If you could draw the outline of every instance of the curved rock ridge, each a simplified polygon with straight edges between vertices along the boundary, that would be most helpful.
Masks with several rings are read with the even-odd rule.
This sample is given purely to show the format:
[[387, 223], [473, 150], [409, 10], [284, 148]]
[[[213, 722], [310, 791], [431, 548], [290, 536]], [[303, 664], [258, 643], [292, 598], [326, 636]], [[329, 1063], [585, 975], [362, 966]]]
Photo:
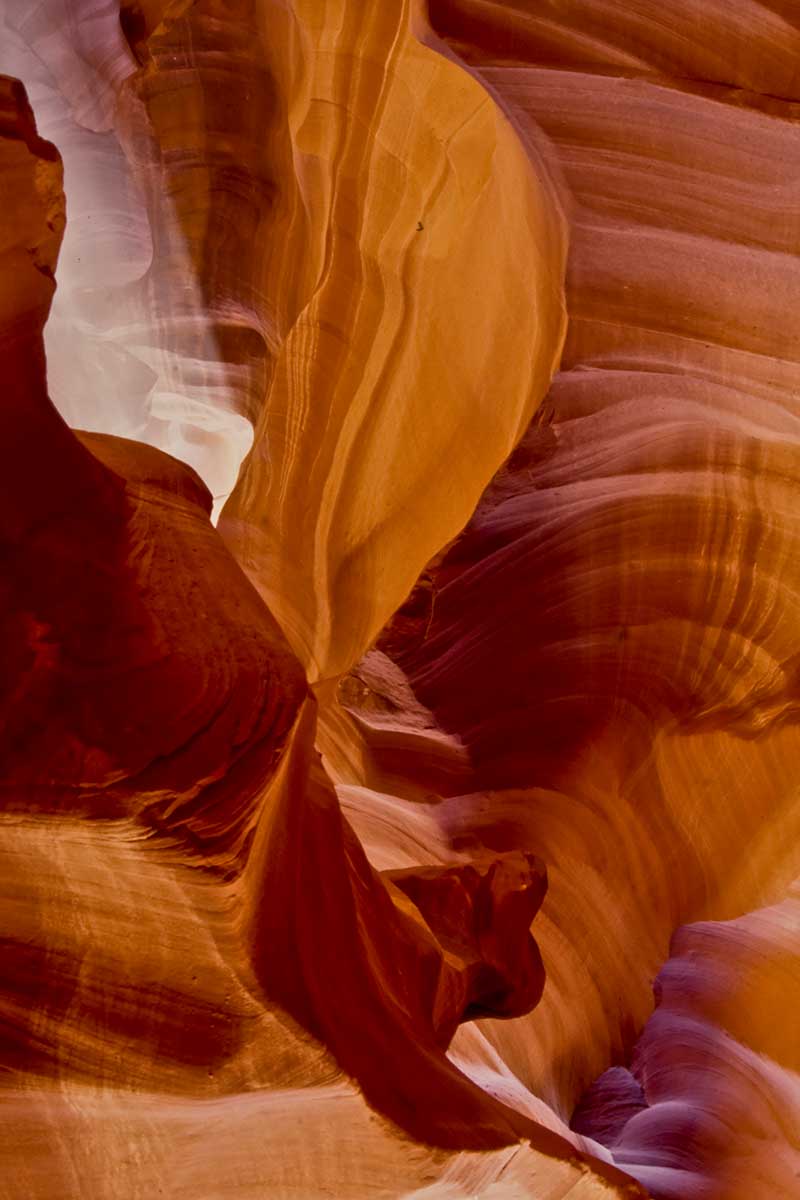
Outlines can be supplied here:
[[[42, 330], [52, 296], [64, 211], [59, 155], [38, 136], [21, 84], [0, 77], [0, 187], [14, 201], [0, 208], [0, 247], [25, 286], [4, 296], [0, 343], [10, 439], [0, 446], [4, 489], [0, 547], [7, 570], [0, 613], [3, 649], [0, 843], [4, 966], [0, 987], [1, 1111], [15, 1137], [3, 1155], [9, 1196], [120, 1196], [159, 1191], [290, 1195], [300, 1177], [305, 1195], [467, 1194], [509, 1186], [549, 1197], [644, 1194], [591, 1143], [540, 1122], [471, 1078], [445, 1053], [458, 1023], [480, 1014], [513, 1015], [537, 1004], [544, 978], [530, 924], [545, 891], [545, 869], [530, 853], [481, 856], [459, 865], [376, 874], [348, 823], [314, 745], [317, 705], [285, 637], [209, 520], [213, 498], [193, 470], [154, 448], [119, 437], [71, 432], [47, 396]], [[331, 1147], [350, 1122], [360, 1123], [368, 1163], [313, 1161], [286, 1129], [299, 1091], [322, 1142]], [[397, 1153], [398, 1126], [417, 1143], [413, 1162]], [[365, 1099], [397, 1125], [366, 1118]], [[84, 1134], [94, 1150], [87, 1161], [75, 1135]], [[279, 1117], [272, 1136], [255, 1127]], [[187, 1162], [187, 1145], [203, 1142]]]
[[[219, 527], [267, 601], [312, 678], [333, 676], [353, 665], [409, 590], [428, 558], [465, 523], [483, 487], [513, 446], [549, 383], [563, 336], [563, 229], [555, 198], [542, 164], [533, 165], [484, 90], [432, 44], [419, 4], [396, 3], [362, 12], [343, 0], [324, 6], [299, 0], [291, 6], [262, 5], [254, 32], [245, 17], [252, 5], [180, 5], [147, 39], [147, 65], [137, 85], [156, 129], [181, 106], [202, 114], [225, 55], [233, 101], [219, 108], [210, 133], [191, 125], [193, 163], [179, 162], [181, 177], [194, 170], [203, 186], [178, 197], [178, 214], [194, 248], [218, 244], [224, 226], [229, 253], [225, 260], [203, 253], [209, 302], [235, 322], [243, 341], [231, 345], [232, 357], [250, 362], [256, 345], [266, 377], [252, 407], [257, 441]], [[226, 183], [241, 161], [255, 163], [235, 187]], [[190, 46], [198, 68], [186, 73], [182, 46]], [[254, 237], [264, 251], [256, 257], [245, 249]]]
[[[798, 364], [793, 314], [800, 226], [791, 198], [800, 160], [790, 51], [798, 31], [765, 5], [701, 8], [709, 32], [698, 45], [680, 38], [681, 22], [701, 21], [699, 4], [679, 5], [675, 39], [661, 38], [655, 8], [589, 5], [493, 5], [465, 2], [431, 4], [432, 23], [506, 107], [515, 127], [544, 129], [558, 155], [569, 195], [568, 333], [560, 373], [520, 445], [487, 489], [466, 531], [435, 562], [379, 642], [433, 727], [473, 765], [471, 787], [437, 776], [416, 825], [433, 824], [442, 853], [536, 849], [548, 866], [550, 885], [536, 929], [548, 979], [540, 1006], [518, 1023], [480, 1026], [505, 1065], [566, 1120], [590, 1082], [613, 1063], [625, 1063], [652, 1007], [652, 987], [676, 929], [689, 920], [734, 920], [778, 900], [798, 870], [796, 611]], [[691, 1141], [686, 1123], [669, 1127], [666, 1110], [658, 1120], [633, 1116], [630, 1127], [657, 1130], [638, 1161], [634, 1134], [620, 1162], [658, 1195], [738, 1196], [757, 1192], [759, 1153], [736, 1184], [736, 1149], [722, 1138]], [[709, 1096], [716, 1068], [708, 1057], [709, 1081], [701, 1086], [696, 1067], [671, 1085], [706, 1124], [724, 1118], [735, 1128], [758, 1076], [733, 1070], [740, 1106], [721, 1118]], [[353, 770], [343, 779], [352, 820], [365, 836], [376, 836]], [[413, 806], [419, 809], [430, 754], [406, 739]], [[387, 734], [375, 736], [363, 711], [357, 717], [371, 771], [386, 765]], [[780, 1121], [763, 1126], [781, 1163], [791, 1161], [791, 1127]], [[611, 1075], [609, 1107], [634, 1113], [642, 1098]], [[775, 1195], [799, 1194], [789, 1166], [776, 1168]], [[744, 990], [741, 1019], [758, 1020], [760, 998]], [[385, 817], [400, 846], [403, 806]], [[760, 23], [745, 51], [744, 32], [757, 13]]]
[[0, 1122], [0, 1196], [110, 1200], [157, 1195], [548, 1200], [651, 1195], [655, 1200], [799, 1199], [797, 1006], [800, 860], [797, 517], [800, 363], [797, 346], [800, 23], [790, 2], [678, 0], [667, 15], [651, 0], [394, 0], [368, 7], [349, 0], [7, 0], [0, 11], [0, 67], [25, 76], [43, 130], [63, 149], [67, 228], [59, 151], [39, 134], [22, 84], [0, 75], [0, 764]]
[[[677, 1199], [722, 1195], [733, 1198], [763, 1195], [790, 1197], [797, 1194], [800, 1163], [798, 1112], [800, 1105], [800, 1057], [796, 1023], [786, 1020], [786, 1013], [795, 1011], [800, 993], [800, 893], [796, 882], [778, 903], [727, 922], [706, 922], [682, 928], [674, 936], [670, 957], [655, 983], [658, 1005], [634, 1050], [630, 1071], [620, 1067], [597, 1080], [583, 1100], [575, 1125], [613, 1147], [615, 1157], [658, 1194]], [[622, 1094], [636, 1098], [620, 1104]]]

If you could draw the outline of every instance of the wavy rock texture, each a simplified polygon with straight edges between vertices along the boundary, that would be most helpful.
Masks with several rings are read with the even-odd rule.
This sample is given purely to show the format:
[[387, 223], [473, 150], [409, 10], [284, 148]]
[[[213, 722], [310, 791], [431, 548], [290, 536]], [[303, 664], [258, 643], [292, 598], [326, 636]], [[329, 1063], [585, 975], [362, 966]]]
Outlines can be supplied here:
[[346, 0], [48, 0], [32, 5], [4, 0], [0, 67], [26, 81], [43, 141], [20, 83], [0, 77], [0, 355], [2, 359], [2, 721], [0, 1086], [2, 1197], [535, 1197], [650, 1196], [672, 1200], [798, 1197], [798, 908], [797, 437], [798, 72], [800, 32], [791, 4], [636, 3], [401, 0], [365, 7]]
[[[258, 412], [255, 437], [262, 452], [251, 456], [220, 526], [314, 678], [335, 675], [353, 664], [407, 593], [428, 558], [464, 524], [486, 482], [517, 440], [549, 382], [562, 336], [562, 228], [546, 176], [537, 172], [480, 86], [424, 40], [429, 36], [417, 4], [390, 4], [365, 15], [343, 1], [325, 6], [297, 1], [283, 22], [268, 5], [267, 37], [249, 53], [268, 66], [278, 98], [275, 138], [259, 153], [270, 194], [261, 234], [276, 251], [257, 267], [251, 286], [274, 322], [259, 329], [273, 355], [267, 392]], [[219, 44], [215, 5], [197, 5], [148, 44], [155, 58], [151, 88], [171, 91], [173, 41]], [[237, 31], [237, 7], [225, 6], [225, 28]]]
[[[119, 1195], [212, 1192], [394, 1195], [428, 1190], [461, 1195], [502, 1185], [549, 1195], [635, 1194], [621, 1173], [581, 1149], [585, 1140], [555, 1133], [477, 1085], [444, 1055], [457, 1023], [480, 1013], [514, 1014], [536, 1003], [542, 988], [542, 963], [528, 929], [544, 891], [544, 870], [529, 853], [485, 857], [440, 872], [414, 868], [381, 881], [352, 833], [314, 750], [315, 709], [298, 659], [209, 521], [211, 496], [193, 472], [154, 448], [101, 433], [73, 435], [46, 396], [42, 334], [63, 221], [60, 162], [53, 146], [39, 139], [21, 85], [5, 81], [3, 115], [4, 248], [17, 286], [4, 292], [3, 371], [7, 386], [2, 542], [9, 577], [3, 598], [3, 975], [0, 990], [5, 1124], [16, 1133], [4, 1157], [8, 1195]], [[410, 1157], [395, 1128], [370, 1118], [365, 1098], [415, 1138], [419, 1149]], [[359, 1154], [340, 1154], [347, 1137], [356, 1137]], [[308, 1132], [321, 1153], [307, 1160]]]
[[[569, 331], [560, 372], [535, 423], [484, 496], [467, 530], [432, 569], [379, 645], [401, 668], [430, 721], [463, 747], [474, 769], [472, 796], [452, 796], [431, 811], [447, 845], [505, 849], [534, 845], [549, 866], [550, 887], [537, 933], [549, 977], [541, 1006], [519, 1025], [483, 1027], [494, 1048], [522, 1081], [566, 1117], [604, 1064], [625, 1059], [652, 1006], [651, 987], [678, 925], [698, 919], [735, 920], [755, 906], [777, 902], [797, 873], [795, 596], [797, 365], [793, 317], [800, 227], [790, 202], [800, 149], [791, 104], [747, 92], [780, 75], [798, 35], [777, 15], [762, 11], [754, 41], [743, 52], [747, 5], [713, 12], [705, 57], [678, 37], [669, 41], [618, 6], [566, 5], [542, 15], [523, 5], [435, 4], [432, 19], [523, 128], [533, 120], [553, 141], [570, 194]], [[724, 1137], [691, 1139], [677, 1104], [634, 1119], [620, 1160], [660, 1196], [798, 1194], [791, 1168], [759, 1176], [771, 1154], [788, 1163], [798, 1147], [790, 1118], [767, 1125], [772, 1144], [747, 1171], [731, 1166], [737, 1151]], [[649, 1103], [646, 1056], [673, 1063], [672, 1090], [697, 1107], [699, 1124], [726, 1123], [731, 1142], [758, 1079], [729, 1064], [740, 1098], [724, 1113], [697, 1082], [698, 1060], [712, 1077], [718, 1017], [714, 1012], [677, 1066], [665, 1015], [651, 1022], [632, 1068]], [[800, 932], [789, 908], [780, 954], [797, 954]], [[669, 1155], [637, 1141], [633, 1128], [654, 1130]], [[676, 18], [679, 31], [701, 17], [699, 6], [684, 5]], [[740, 1002], [758, 1020], [759, 998], [745, 989]], [[719, 74], [718, 48], [729, 51], [727, 77]], [[792, 97], [790, 79], [768, 89]], [[771, 1079], [789, 1065], [779, 1053]]]
[[[193, 463], [221, 501], [229, 493], [253, 424], [257, 444], [225, 516], [224, 532], [314, 678], [351, 667], [406, 595], [429, 557], [465, 524], [485, 484], [512, 448], [547, 387], [563, 338], [563, 225], [547, 174], [531, 162], [482, 88], [434, 46], [418, 3], [390, 3], [367, 20], [349, 4], [220, 2], [123, 4], [122, 32], [113, 5], [47, 0], [30, 9], [27, 0], [6, 0], [9, 39], [0, 66], [31, 79], [76, 180], [63, 305], [57, 305], [50, 337], [54, 399], [71, 424], [141, 438]], [[120, 393], [111, 413], [105, 396], [111, 379]], [[84, 211], [100, 191], [102, 210]], [[75, 355], [75, 328], [87, 344]]]
[[[4, 1120], [14, 1136], [5, 1156], [5, 1194], [31, 1196], [196, 1194], [198, 1185], [219, 1192], [392, 1195], [450, 1176], [441, 1188], [489, 1186], [500, 1175], [539, 1181], [545, 1194], [605, 1195], [624, 1176], [576, 1153], [572, 1144], [484, 1092], [448, 1061], [444, 1051], [458, 1022], [480, 1012], [521, 1012], [539, 999], [543, 969], [528, 928], [544, 891], [544, 869], [530, 856], [513, 854], [443, 872], [411, 871], [382, 882], [347, 825], [314, 749], [315, 708], [300, 667], [271, 616], [209, 522], [211, 497], [194, 472], [153, 448], [107, 435], [71, 433], [46, 396], [42, 337], [63, 218], [60, 163], [54, 147], [38, 138], [21, 84], [2, 79], [3, 256], [14, 266], [17, 288], [3, 294], [3, 371], [7, 384], [2, 547], [8, 573], [3, 598], [3, 807], [0, 835], [4, 962], [0, 1000]], [[421, 1149], [411, 1163], [391, 1130], [369, 1118], [364, 1101], [309, 1035], [324, 1039], [373, 1102], [422, 1142], [452, 1147], [450, 1156]], [[357, 1128], [361, 1155], [338, 1159], [339, 1141]], [[295, 1124], [300, 1091], [307, 1120], [302, 1142], [286, 1128]], [[308, 1130], [323, 1152], [305, 1166]], [[472, 1147], [496, 1151], [494, 1158], [457, 1152]], [[528, 1152], [502, 1153], [525, 1137]], [[207, 1150], [189, 1151], [201, 1135]]]
[[[707, 922], [682, 928], [674, 939], [669, 960], [656, 981], [658, 1006], [637, 1045], [629, 1071], [619, 1067], [599, 1078], [584, 1099], [575, 1124], [613, 1147], [616, 1161], [633, 1164], [657, 1194], [677, 1198], [714, 1194], [794, 1196], [797, 1192], [800, 1155], [797, 1132], [800, 1099], [797, 1027], [786, 1029], [786, 1003], [797, 994], [799, 901], [796, 885], [779, 903], [727, 922]], [[627, 1098], [624, 1107], [608, 1103], [608, 1087]], [[597, 1117], [606, 1122], [605, 1129], [594, 1126]]]

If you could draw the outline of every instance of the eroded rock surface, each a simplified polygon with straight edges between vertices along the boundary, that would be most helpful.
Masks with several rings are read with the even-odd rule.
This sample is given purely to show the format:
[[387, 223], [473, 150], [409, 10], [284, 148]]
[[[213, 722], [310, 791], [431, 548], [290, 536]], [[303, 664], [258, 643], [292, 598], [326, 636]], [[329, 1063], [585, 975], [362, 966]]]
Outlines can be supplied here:
[[25, 78], [0, 77], [0, 649], [0, 1047], [1, 1197], [100, 1199], [169, 1196], [657, 1198], [723, 1200], [800, 1196], [797, 1132], [800, 828], [797, 658], [798, 300], [799, 28], [790, 4], [679, 2], [666, 19], [658, 5], [398, 0], [375, 6], [316, 0], [47, 0], [31, 6], [4, 0], [0, 64]]

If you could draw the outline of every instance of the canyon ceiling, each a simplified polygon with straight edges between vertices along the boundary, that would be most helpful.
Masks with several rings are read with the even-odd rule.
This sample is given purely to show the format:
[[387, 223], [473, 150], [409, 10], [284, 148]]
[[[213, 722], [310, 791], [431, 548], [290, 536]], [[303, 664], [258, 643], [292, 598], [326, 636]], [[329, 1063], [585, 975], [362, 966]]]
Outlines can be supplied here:
[[0, 0], [0, 1200], [800, 1200], [800, 0], [228, 0]]

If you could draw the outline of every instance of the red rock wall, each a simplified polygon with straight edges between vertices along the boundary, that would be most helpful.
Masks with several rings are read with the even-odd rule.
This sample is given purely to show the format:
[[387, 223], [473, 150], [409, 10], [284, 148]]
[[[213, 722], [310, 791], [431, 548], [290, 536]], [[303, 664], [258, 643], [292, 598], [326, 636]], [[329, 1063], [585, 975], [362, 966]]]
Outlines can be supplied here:
[[797, 20], [790, 4], [621, 4], [398, 0], [366, 9], [347, 0], [124, 0], [120, 10], [83, 0], [49, 0], [33, 10], [5, 0], [1, 63], [26, 78], [0, 77], [0, 449], [2, 485], [0, 919], [0, 1116], [5, 1197], [148, 1197], [603, 1197], [723, 1200], [800, 1196], [797, 1133], [798, 864], [796, 598], [797, 386]]

